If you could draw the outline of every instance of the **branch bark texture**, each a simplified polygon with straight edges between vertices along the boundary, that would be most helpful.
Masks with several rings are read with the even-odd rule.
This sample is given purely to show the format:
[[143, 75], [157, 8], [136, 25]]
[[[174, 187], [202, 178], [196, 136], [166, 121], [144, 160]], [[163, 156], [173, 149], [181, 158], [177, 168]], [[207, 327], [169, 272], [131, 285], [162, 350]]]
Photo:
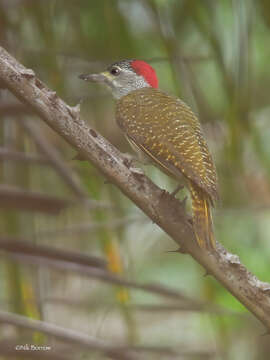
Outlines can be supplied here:
[[27, 69], [19, 63], [4, 49], [0, 47], [0, 79], [12, 93], [24, 103], [29, 106], [52, 128], [89, 161], [93, 164], [152, 220], [161, 228], [181, 247], [181, 251], [189, 254], [206, 269], [207, 273], [213, 276], [229, 291], [270, 330], [270, 284], [261, 282], [240, 263], [238, 256], [229, 253], [218, 243], [216, 251], [211, 252], [198, 248], [195, 240], [193, 231], [184, 208], [179, 201], [155, 185], [152, 181], [130, 165], [117, 149], [93, 129], [88, 126], [80, 117], [80, 111], [79, 106], [71, 107], [58, 97], [56, 93], [48, 88], [38, 79], [32, 70]]

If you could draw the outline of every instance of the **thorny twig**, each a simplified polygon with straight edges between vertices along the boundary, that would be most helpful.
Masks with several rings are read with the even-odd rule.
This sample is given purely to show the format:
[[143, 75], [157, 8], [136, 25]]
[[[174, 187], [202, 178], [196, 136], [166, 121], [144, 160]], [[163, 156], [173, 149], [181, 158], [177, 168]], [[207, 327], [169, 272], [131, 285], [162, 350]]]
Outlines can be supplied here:
[[125, 165], [124, 158], [121, 153], [93, 129], [88, 126], [80, 117], [79, 107], [70, 107], [38, 79], [32, 70], [27, 69], [19, 63], [2, 48], [0, 48], [0, 79], [12, 93], [30, 107], [51, 127], [70, 144], [80, 152], [89, 161], [94, 165], [113, 183], [171, 237], [185, 252], [189, 254], [211, 274], [266, 326], [270, 331], [270, 284], [261, 282], [243, 266], [237, 256], [229, 253], [218, 243], [216, 251], [209, 252], [198, 248], [194, 238], [194, 234], [183, 207], [176, 199], [165, 193], [145, 176], [134, 169]]

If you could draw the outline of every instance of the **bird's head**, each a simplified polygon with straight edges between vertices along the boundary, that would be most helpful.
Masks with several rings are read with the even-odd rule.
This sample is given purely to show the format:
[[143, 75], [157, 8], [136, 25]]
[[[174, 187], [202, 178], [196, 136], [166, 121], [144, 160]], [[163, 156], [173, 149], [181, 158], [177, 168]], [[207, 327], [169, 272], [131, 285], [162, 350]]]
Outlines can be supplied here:
[[84, 74], [79, 76], [80, 79], [87, 81], [98, 82], [106, 84], [111, 90], [114, 97], [118, 99], [125, 95], [135, 90], [146, 87], [158, 88], [158, 81], [155, 70], [147, 63], [143, 61], [139, 60], [123, 60], [112, 64], [108, 67], [106, 71], [96, 74]]

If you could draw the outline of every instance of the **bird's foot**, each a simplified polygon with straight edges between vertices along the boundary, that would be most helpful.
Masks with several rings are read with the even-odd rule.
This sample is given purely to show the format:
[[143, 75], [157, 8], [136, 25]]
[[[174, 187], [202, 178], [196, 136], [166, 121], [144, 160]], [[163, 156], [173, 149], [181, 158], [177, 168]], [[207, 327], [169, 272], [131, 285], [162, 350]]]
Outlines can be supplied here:
[[124, 165], [128, 168], [134, 173], [140, 175], [144, 175], [144, 173], [142, 169], [135, 166], [134, 167], [134, 163], [138, 162], [138, 158], [137, 157], [132, 155], [128, 153], [123, 153], [122, 155], [124, 159], [123, 160]]
[[180, 184], [179, 184], [175, 190], [171, 193], [171, 196], [175, 197], [175, 196], [178, 192], [184, 188], [184, 185]]
[[187, 197], [186, 195], [183, 199], [183, 200], [180, 201], [181, 205], [185, 208], [186, 208], [186, 205]]
[[128, 168], [132, 167], [132, 163], [135, 162], [136, 158], [130, 154], [128, 153], [122, 153], [123, 161], [124, 165]]
[[131, 167], [130, 169], [133, 174], [138, 175], [145, 175], [143, 170], [140, 168], [135, 167]]

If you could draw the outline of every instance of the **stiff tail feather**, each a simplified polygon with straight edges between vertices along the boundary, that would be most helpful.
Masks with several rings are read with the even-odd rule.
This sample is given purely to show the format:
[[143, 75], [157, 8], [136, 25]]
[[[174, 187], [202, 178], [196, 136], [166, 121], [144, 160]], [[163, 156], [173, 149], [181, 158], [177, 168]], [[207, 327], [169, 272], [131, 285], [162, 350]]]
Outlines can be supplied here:
[[201, 189], [193, 183], [189, 185], [192, 200], [193, 222], [194, 230], [199, 247], [204, 248], [215, 248], [216, 244], [213, 231], [213, 224], [211, 215], [210, 200], [207, 194]]

